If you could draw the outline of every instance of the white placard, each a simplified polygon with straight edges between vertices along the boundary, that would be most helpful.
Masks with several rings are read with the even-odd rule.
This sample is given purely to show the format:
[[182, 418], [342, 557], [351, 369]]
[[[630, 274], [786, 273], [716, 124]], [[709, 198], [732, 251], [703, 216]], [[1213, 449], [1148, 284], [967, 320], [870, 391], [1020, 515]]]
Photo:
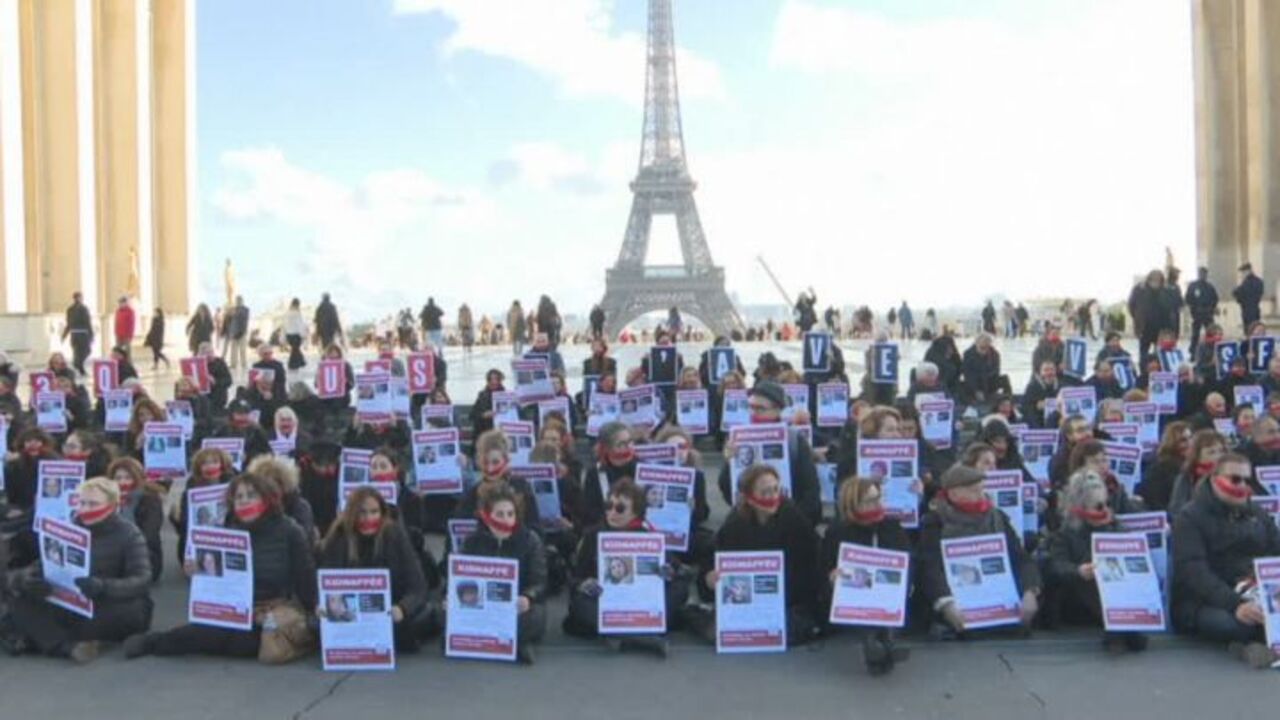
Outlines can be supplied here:
[[192, 623], [247, 631], [252, 628], [254, 614], [252, 544], [249, 532], [213, 527], [200, 527], [189, 530], [189, 545], [195, 565], [195, 572], [191, 577], [187, 619]]
[[740, 653], [785, 652], [787, 647], [785, 558], [782, 551], [757, 552], [716, 552], [715, 564], [717, 574], [716, 593], [716, 653]]
[[850, 543], [841, 543], [829, 622], [833, 624], [903, 628], [906, 620], [906, 599], [909, 571], [910, 553], [868, 547]]
[[321, 612], [320, 627], [322, 665], [325, 671], [395, 670], [396, 664], [393, 631], [390, 571], [386, 569], [318, 569], [317, 576]]

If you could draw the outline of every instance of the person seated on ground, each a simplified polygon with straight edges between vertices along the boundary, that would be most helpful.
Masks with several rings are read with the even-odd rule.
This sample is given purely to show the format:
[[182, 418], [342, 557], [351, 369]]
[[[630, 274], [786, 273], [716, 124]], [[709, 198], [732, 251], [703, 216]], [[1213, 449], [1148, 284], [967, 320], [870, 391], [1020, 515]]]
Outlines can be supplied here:
[[1096, 356], [1096, 361], [1108, 360], [1114, 358], [1130, 358], [1130, 353], [1122, 347], [1122, 342], [1123, 338], [1122, 334], [1114, 331], [1108, 331], [1105, 336], [1105, 342], [1104, 347], [1100, 349]]
[[595, 449], [596, 461], [584, 468], [581, 483], [582, 491], [583, 527], [590, 527], [604, 521], [605, 501], [610, 488], [623, 478], [634, 479], [636, 467], [634, 437], [629, 427], [620, 422], [608, 422], [600, 428]]
[[916, 399], [917, 395], [935, 395], [947, 399], [951, 399], [952, 395], [946, 386], [942, 383], [938, 366], [931, 362], [926, 361], [917, 365], [914, 371], [914, 376], [909, 388], [906, 399], [914, 406], [917, 404]]
[[106, 471], [106, 477], [115, 482], [119, 492], [120, 500], [119, 515], [134, 524], [142, 533], [147, 545], [153, 583], [160, 578], [163, 568], [163, 551], [161, 533], [164, 521], [163, 495], [159, 486], [149, 481], [146, 471], [136, 459], [126, 457], [113, 460]]
[[[186, 559], [185, 548], [188, 527], [192, 519], [187, 504], [188, 492], [193, 489], [228, 483], [236, 473], [231, 457], [221, 449], [211, 448], [203, 448], [195, 452], [190, 464], [190, 470], [182, 492], [171, 506], [170, 522], [177, 534], [177, 557], [180, 563]], [[220, 523], [221, 517], [213, 522]]]
[[478, 393], [473, 403], [471, 414], [472, 422], [473, 437], [479, 437], [488, 431], [494, 429], [494, 420], [493, 393], [504, 392], [504, 374], [496, 368], [487, 371], [485, 377], [485, 385]]
[[1233, 449], [1239, 448], [1252, 438], [1254, 426], [1256, 419], [1256, 412], [1253, 404], [1243, 403], [1235, 406], [1231, 413], [1232, 425], [1235, 431], [1230, 440]]
[[210, 380], [209, 404], [211, 413], [215, 415], [221, 415], [225, 412], [229, 397], [229, 392], [233, 384], [231, 373], [226, 361], [215, 352], [211, 342], [203, 342], [198, 347], [197, 356], [205, 358]]
[[1166, 425], [1152, 463], [1143, 471], [1143, 478], [1134, 491], [1142, 498], [1146, 507], [1152, 510], [1164, 510], [1169, 507], [1170, 501], [1177, 478], [1183, 471], [1191, 452], [1192, 433], [1189, 424], [1183, 421], [1174, 421]]
[[956, 398], [960, 390], [960, 386], [962, 370], [962, 357], [956, 345], [954, 337], [945, 328], [944, 332], [933, 339], [924, 356], [925, 361], [933, 364], [938, 370], [940, 383], [949, 397]]
[[340, 445], [326, 440], [320, 440], [313, 443], [299, 462], [300, 468], [300, 491], [311, 507], [316, 526], [322, 533], [327, 533], [336, 519], [339, 493], [339, 480], [340, 462], [342, 449]]
[[290, 406], [283, 406], [276, 410], [271, 428], [268, 434], [268, 441], [273, 444], [279, 443], [288, 446], [289, 451], [275, 453], [286, 456], [296, 461], [306, 453], [312, 442], [312, 435], [300, 427], [297, 413]]
[[374, 487], [363, 486], [355, 489], [347, 500], [346, 508], [330, 529], [322, 544], [318, 566], [322, 569], [386, 569], [390, 572], [393, 631], [396, 652], [415, 653], [427, 639], [439, 632], [441, 627], [438, 601], [432, 598], [418, 557], [401, 523], [397, 522], [387, 502]]
[[[607, 503], [605, 523], [586, 531], [574, 555], [568, 613], [563, 624], [564, 633], [580, 637], [596, 637], [599, 631], [598, 624], [599, 599], [604, 590], [598, 570], [598, 540], [600, 533], [661, 533], [646, 521], [647, 506], [645, 489], [625, 478], [611, 488]], [[659, 569], [665, 584], [666, 616], [668, 620], [668, 632], [678, 629], [682, 609], [688, 599], [690, 572], [675, 558], [673, 553], [667, 552], [664, 564]], [[606, 637], [614, 650], [632, 648], [652, 651], [664, 657], [667, 652], [666, 635], [622, 635]]]
[[963, 616], [950, 588], [944, 568], [942, 540], [1002, 533], [1005, 539], [1007, 567], [1011, 569], [1016, 590], [1020, 598], [1020, 617], [1023, 630], [1028, 633], [1039, 608], [1041, 585], [1040, 571], [1036, 562], [1024, 549], [1020, 528], [1013, 528], [1004, 513], [992, 504], [983, 490], [984, 473], [957, 463], [941, 477], [941, 489], [930, 504], [930, 510], [922, 520], [917, 550], [919, 558], [917, 581], [917, 589], [934, 614], [933, 634], [939, 637], [962, 636], [967, 632]]
[[1084, 417], [1079, 415], [1073, 415], [1066, 418], [1059, 430], [1057, 448], [1049, 463], [1049, 475], [1052, 489], [1059, 490], [1065, 488], [1070, 473], [1069, 466], [1071, 454], [1077, 444], [1091, 438], [1095, 438], [1097, 434]]
[[[254, 615], [252, 629], [242, 630], [187, 623], [166, 631], [142, 633], [131, 636], [124, 643], [125, 658], [131, 659], [150, 654], [163, 656], [197, 654], [250, 658], [259, 656], [264, 625], [269, 619], [295, 646], [306, 644], [306, 619], [314, 610], [318, 597], [312, 548], [302, 529], [283, 513], [281, 492], [274, 481], [246, 472], [231, 480], [227, 489], [226, 501], [229, 511], [224, 525], [229, 529], [249, 532], [251, 542]], [[194, 561], [184, 561], [184, 570], [190, 577], [196, 570]]]
[[[820, 490], [812, 449], [808, 442], [796, 435], [788, 433], [788, 453], [791, 482], [791, 501], [812, 526], [820, 522], [822, 513]], [[760, 381], [749, 391], [748, 402], [752, 425], [782, 423], [781, 412], [786, 403], [786, 395], [781, 385], [771, 381]], [[733, 504], [730, 463], [726, 462], [721, 468], [718, 485], [726, 502]], [[726, 459], [733, 458], [736, 448], [731, 441], [725, 444], [724, 452]]]
[[1215, 429], [1215, 420], [1229, 418], [1229, 409], [1226, 399], [1221, 393], [1214, 391], [1205, 395], [1201, 409], [1188, 419], [1194, 431], [1209, 429]]
[[1272, 357], [1267, 366], [1267, 373], [1260, 378], [1259, 383], [1266, 395], [1270, 395], [1274, 393], [1280, 392], [1280, 353]]
[[694, 445], [694, 438], [683, 428], [673, 426], [665, 428], [657, 434], [654, 442], [671, 444], [676, 447], [676, 466], [694, 469], [695, 474], [693, 495], [690, 499], [690, 526], [689, 530], [690, 546], [688, 552], [678, 555], [681, 561], [687, 564], [701, 564], [712, 551], [714, 533], [703, 525], [710, 519], [710, 508], [707, 500], [706, 483], [701, 454]]
[[[1252, 422], [1251, 431], [1247, 436], [1241, 435], [1243, 442], [1238, 451], [1247, 457], [1254, 468], [1264, 466], [1280, 464], [1280, 422], [1269, 415], [1264, 415]], [[1242, 405], [1237, 408], [1237, 413], [1243, 408], [1248, 406]]]
[[1029, 380], [1028, 384], [1024, 390], [1022, 404], [1022, 413], [1029, 426], [1033, 428], [1051, 427], [1046, 420], [1051, 413], [1046, 412], [1046, 401], [1056, 399], [1061, 388], [1058, 379], [1057, 365], [1053, 361], [1046, 360], [1037, 366], [1039, 372]]
[[1269, 667], [1277, 658], [1265, 641], [1265, 603], [1273, 600], [1262, 596], [1267, 592], [1254, 575], [1255, 558], [1280, 556], [1280, 531], [1267, 512], [1250, 502], [1251, 469], [1246, 458], [1233, 452], [1218, 459], [1209, 481], [1198, 484], [1190, 501], [1174, 517], [1172, 541], [1172, 617], [1175, 628], [1206, 640], [1229, 643], [1232, 652], [1255, 668]]
[[86, 618], [51, 604], [46, 600], [54, 589], [44, 577], [43, 560], [12, 575], [9, 586], [17, 592], [9, 604], [9, 614], [0, 624], [0, 640], [12, 654], [35, 652], [57, 657], [68, 657], [78, 663], [88, 663], [98, 656], [100, 642], [116, 642], [150, 628], [153, 605], [148, 591], [152, 575], [146, 542], [138, 528], [117, 514], [120, 498], [116, 485], [106, 478], [96, 477], [86, 481], [79, 487], [79, 502], [74, 523], [88, 530], [92, 540], [88, 576], [75, 579], [75, 588], [93, 603], [93, 617]]
[[522, 503], [509, 485], [490, 483], [482, 487], [478, 499], [479, 528], [463, 542], [461, 554], [514, 559], [519, 562], [519, 576], [517, 606], [517, 660], [529, 665], [535, 662], [534, 644], [540, 641], [545, 633], [547, 621], [545, 598], [547, 579], [545, 552], [540, 538], [522, 519], [519, 508]]
[[1257, 379], [1249, 373], [1248, 360], [1243, 355], [1239, 355], [1232, 360], [1227, 376], [1219, 379], [1215, 375], [1207, 384], [1211, 391], [1221, 394], [1226, 403], [1228, 410], [1234, 408], [1236, 388], [1240, 387], [1257, 385]]
[[226, 421], [214, 430], [212, 437], [219, 438], [243, 439], [243, 462], [245, 466], [258, 456], [270, 454], [270, 446], [262, 426], [254, 422], [251, 413], [253, 409], [249, 403], [243, 399], [236, 399], [230, 403]]
[[467, 489], [454, 511], [454, 518], [474, 519], [481, 508], [480, 496], [485, 489], [500, 486], [509, 486], [516, 501], [520, 505], [521, 521], [535, 534], [541, 534], [541, 519], [534, 494], [527, 480], [510, 475], [509, 439], [501, 430], [492, 430], [481, 436], [476, 443], [476, 455], [480, 481]]
[[[789, 646], [802, 645], [816, 638], [820, 631], [817, 603], [819, 585], [817, 577], [818, 538], [809, 519], [785, 494], [776, 471], [769, 465], [758, 463], [747, 467], [739, 476], [736, 502], [716, 534], [715, 551], [780, 551], [784, 553], [787, 637]], [[704, 638], [715, 642], [715, 619], [699, 612], [691, 624]], [[715, 592], [718, 578], [713, 562], [700, 570], [705, 590]]]
[[173, 397], [175, 401], [183, 401], [189, 404], [191, 409], [192, 429], [192, 435], [188, 442], [188, 446], [199, 446], [203, 439], [208, 435], [212, 428], [212, 421], [209, 398], [200, 394], [198, 386], [187, 376], [182, 376], [175, 381]]
[[62, 455], [64, 459], [85, 463], [85, 477], [96, 477], [107, 474], [107, 467], [113, 460], [111, 450], [104, 444], [101, 434], [85, 429], [80, 429], [69, 433], [62, 444]]
[[562, 356], [556, 348], [551, 344], [548, 333], [544, 332], [537, 332], [534, 337], [532, 345], [524, 354], [524, 359], [546, 358], [548, 365], [548, 372], [565, 373], [565, 366]]
[[1192, 497], [1196, 488], [1211, 476], [1221, 457], [1227, 453], [1227, 445], [1224, 437], [1215, 430], [1206, 429], [1197, 431], [1192, 435], [1188, 460], [1181, 473], [1175, 481], [1166, 509], [1173, 518]]
[[1083, 383], [1094, 388], [1096, 397], [1100, 401], [1107, 399], [1118, 399], [1123, 396], [1124, 390], [1116, 379], [1112, 363], [1108, 360], [1101, 360], [1096, 363], [1093, 374]]
[[257, 458], [249, 464], [246, 471], [274, 482], [279, 490], [281, 507], [285, 515], [297, 523], [313, 546], [319, 544], [320, 534], [316, 526], [312, 509], [309, 503], [301, 494], [298, 467], [291, 458], [273, 455], [265, 455]]
[[999, 351], [994, 348], [992, 335], [984, 332], [976, 337], [973, 344], [964, 352], [962, 364], [965, 395], [964, 399], [968, 404], [979, 406], [984, 413], [991, 398], [999, 392], [1010, 397], [1013, 393], [1007, 375], [1001, 375], [1001, 359]]
[[[847, 543], [869, 547], [910, 553], [912, 549], [909, 539], [897, 519], [887, 518], [883, 502], [883, 491], [880, 479], [852, 477], [840, 484], [836, 520], [827, 530], [821, 544], [820, 569], [828, 581], [825, 605], [829, 607], [829, 600], [834, 594], [834, 587], [840, 582], [839, 559], [841, 544]], [[873, 675], [885, 674], [893, 670], [895, 664], [907, 660], [908, 650], [894, 646], [896, 631], [886, 628], [861, 627], [856, 629], [862, 640], [864, 661], [869, 673]]]
[[[252, 365], [252, 370], [271, 371], [270, 392], [273, 397], [282, 400], [286, 397], [287, 387], [287, 381], [285, 367], [280, 361], [275, 358], [273, 345], [267, 341], [257, 346], [258, 360]], [[270, 427], [265, 422], [263, 427]]]
[[[1103, 476], [1090, 467], [1083, 467], [1072, 474], [1059, 506], [1062, 516], [1058, 529], [1048, 538], [1048, 560], [1045, 567], [1046, 583], [1063, 619], [1103, 626], [1102, 610], [1092, 555], [1091, 537], [1095, 532], [1110, 533], [1122, 532], [1110, 504], [1110, 494]], [[1139, 633], [1104, 633], [1104, 645], [1109, 652], [1140, 651], [1147, 648], [1147, 636]]]

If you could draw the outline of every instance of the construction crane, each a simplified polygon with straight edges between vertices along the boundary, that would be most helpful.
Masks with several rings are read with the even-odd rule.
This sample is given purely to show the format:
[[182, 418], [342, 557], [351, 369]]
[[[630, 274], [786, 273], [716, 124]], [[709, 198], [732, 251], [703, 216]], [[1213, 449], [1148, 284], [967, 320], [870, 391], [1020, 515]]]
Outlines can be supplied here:
[[788, 309], [794, 308], [794, 304], [789, 295], [775, 275], [765, 261], [762, 255], [757, 255], [757, 261], [769, 277], [773, 284], [784, 300]]

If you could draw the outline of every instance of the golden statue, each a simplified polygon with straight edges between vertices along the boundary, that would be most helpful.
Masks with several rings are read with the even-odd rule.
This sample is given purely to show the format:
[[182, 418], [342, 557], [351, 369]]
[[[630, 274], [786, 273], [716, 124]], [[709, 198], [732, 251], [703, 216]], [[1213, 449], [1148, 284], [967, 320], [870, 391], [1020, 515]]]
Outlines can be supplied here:
[[126, 291], [126, 295], [131, 298], [136, 299], [140, 297], [140, 274], [139, 259], [136, 247], [132, 245], [129, 249], [128, 262], [128, 275]]
[[224, 277], [226, 296], [226, 306], [230, 306], [234, 305], [234, 301], [237, 294], [237, 290], [235, 274], [231, 259], [227, 257], [224, 270]]

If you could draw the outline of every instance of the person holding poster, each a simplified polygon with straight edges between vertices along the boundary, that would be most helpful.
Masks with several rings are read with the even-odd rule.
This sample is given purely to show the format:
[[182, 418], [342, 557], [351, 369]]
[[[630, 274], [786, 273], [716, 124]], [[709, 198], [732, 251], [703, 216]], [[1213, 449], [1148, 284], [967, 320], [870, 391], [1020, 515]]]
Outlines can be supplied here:
[[337, 344], [331, 344], [325, 349], [323, 357], [318, 364], [316, 378], [316, 390], [322, 406], [327, 413], [339, 413], [350, 407], [351, 392], [355, 387], [355, 373], [350, 363], [345, 359], [342, 347]]
[[498, 414], [494, 395], [507, 395], [504, 383], [505, 375], [500, 369], [492, 368], [485, 373], [485, 383], [482, 389], [478, 392], [473, 404], [471, 413], [473, 437], [477, 438], [488, 431], [494, 429], [494, 424]]
[[485, 490], [500, 487], [509, 487], [519, 506], [522, 521], [534, 532], [541, 532], [541, 519], [533, 489], [523, 478], [513, 476], [510, 471], [511, 466], [508, 439], [501, 430], [492, 430], [481, 436], [475, 443], [478, 468], [480, 472], [480, 480], [465, 491], [453, 513], [453, 518], [466, 519], [476, 518], [481, 507], [480, 499]]
[[[131, 659], [150, 654], [164, 656], [194, 654], [249, 658], [256, 657], [267, 663], [287, 662], [306, 651], [313, 639], [306, 620], [314, 610], [317, 600], [314, 562], [310, 544], [302, 530], [282, 513], [280, 488], [267, 479], [248, 473], [233, 478], [227, 488], [227, 503], [231, 510], [226, 529], [248, 532], [251, 544], [251, 560], [240, 553], [224, 552], [221, 559], [223, 567], [230, 563], [248, 564], [252, 571], [254, 613], [250, 630], [243, 630], [188, 623], [166, 631], [133, 635], [124, 642], [125, 658]], [[201, 568], [192, 560], [183, 565], [189, 576]]]
[[473, 556], [506, 558], [518, 561], [519, 571], [518, 595], [516, 599], [517, 619], [517, 657], [520, 662], [532, 665], [535, 661], [533, 644], [541, 640], [546, 630], [547, 616], [545, 597], [547, 585], [547, 568], [544, 549], [541, 541], [519, 514], [519, 502], [514, 492], [505, 485], [485, 487], [479, 499], [480, 527], [464, 541], [461, 554]]
[[[206, 490], [212, 487], [224, 487], [236, 473], [230, 456], [220, 449], [204, 448], [196, 452], [191, 461], [191, 471], [187, 477], [183, 492], [179, 494], [170, 514], [170, 521], [178, 536], [178, 560], [186, 560], [186, 540], [189, 527], [211, 525], [221, 526], [226, 515], [225, 503], [209, 499], [202, 512], [187, 503], [195, 491], [204, 491], [202, 495], [217, 495]], [[215, 512], [220, 506], [222, 513]]]
[[[32, 651], [55, 657], [68, 657], [78, 663], [88, 663], [98, 656], [100, 642], [118, 642], [149, 627], [153, 605], [149, 593], [152, 573], [145, 540], [139, 530], [116, 512], [120, 499], [115, 483], [101, 477], [88, 480], [80, 489], [80, 511], [72, 528], [52, 520], [41, 525], [42, 560], [14, 574], [9, 581], [18, 592], [10, 607], [9, 636], [0, 641], [12, 651]], [[57, 577], [73, 575], [63, 570], [78, 570], [72, 594], [89, 602], [89, 614], [68, 609], [58, 598], [66, 591], [57, 587]]]
[[[313, 511], [308, 501], [301, 495], [299, 474], [297, 466], [291, 458], [273, 455], [267, 455], [257, 458], [246, 467], [246, 472], [260, 476], [274, 483], [280, 491], [282, 511], [300, 526], [314, 547], [320, 541], [320, 533], [315, 523]], [[375, 476], [370, 478], [374, 483], [378, 482]]]
[[1227, 446], [1224, 438], [1213, 429], [1198, 430], [1192, 435], [1187, 465], [1175, 481], [1166, 509], [1174, 518], [1191, 499], [1195, 490], [1211, 477], [1218, 462], [1227, 452]]
[[1169, 506], [1169, 501], [1176, 481], [1186, 465], [1191, 446], [1192, 434], [1189, 424], [1183, 421], [1173, 421], [1166, 426], [1152, 461], [1143, 474], [1143, 478], [1135, 490], [1135, 494], [1143, 499], [1144, 505], [1149, 509], [1163, 510]]
[[674, 426], [668, 426], [659, 432], [654, 443], [664, 443], [673, 445], [676, 449], [676, 467], [693, 469], [694, 475], [691, 497], [687, 500], [691, 510], [688, 530], [689, 550], [677, 556], [687, 563], [699, 563], [710, 554], [713, 537], [710, 530], [701, 527], [710, 518], [710, 508], [707, 501], [705, 475], [703, 471], [701, 454], [694, 446], [693, 438], [684, 429]]
[[[1103, 612], [1092, 545], [1094, 533], [1118, 533], [1122, 531], [1108, 502], [1108, 491], [1102, 476], [1089, 468], [1072, 474], [1059, 508], [1062, 518], [1059, 528], [1048, 538], [1048, 561], [1045, 566], [1046, 581], [1059, 605], [1059, 612], [1065, 621], [1082, 622], [1103, 627]], [[1104, 633], [1104, 644], [1108, 652], [1144, 651], [1148, 644], [1146, 635], [1132, 632], [1116, 633]]]
[[[917, 586], [936, 617], [933, 632], [944, 637], [965, 632], [971, 624], [990, 625], [962, 604], [952, 583], [961, 579], [979, 585], [986, 575], [1002, 575], [1011, 572], [1017, 613], [1009, 621], [1019, 623], [1028, 631], [1038, 611], [1041, 586], [1040, 572], [1036, 562], [1023, 548], [1021, 529], [1012, 527], [1004, 514], [993, 506], [983, 490], [984, 473], [962, 465], [954, 465], [944, 473], [940, 481], [941, 487], [923, 520], [918, 545], [920, 576]], [[1003, 538], [1002, 551], [994, 556], [980, 556], [979, 565], [958, 561], [948, 561], [943, 546], [944, 542], [991, 535]]]
[[441, 494], [454, 495], [462, 492], [463, 486], [462, 475], [463, 465], [460, 460], [459, 433], [456, 427], [438, 430], [424, 430], [413, 433], [414, 478], [417, 492], [425, 494]]
[[292, 407], [286, 406], [279, 408], [275, 413], [272, 426], [268, 434], [268, 439], [274, 454], [288, 457], [296, 461], [307, 455], [313, 440], [311, 434], [301, 428], [297, 414]]
[[1218, 460], [1207, 482], [1202, 482], [1194, 489], [1191, 499], [1174, 518], [1172, 541], [1172, 617], [1176, 629], [1210, 641], [1230, 643], [1235, 654], [1255, 668], [1267, 668], [1277, 657], [1265, 643], [1266, 612], [1262, 600], [1254, 595], [1254, 561], [1259, 558], [1280, 556], [1280, 529], [1264, 510], [1250, 502], [1251, 492], [1247, 481], [1253, 476], [1247, 458], [1229, 452]]
[[[1021, 411], [1027, 423], [1033, 428], [1051, 427], [1046, 406], [1046, 402], [1057, 397], [1061, 388], [1058, 378], [1057, 364], [1051, 360], [1045, 360], [1035, 366], [1038, 371], [1029, 381], [1023, 392], [1022, 406]], [[1064, 416], [1072, 413], [1060, 413]]]
[[622, 478], [634, 478], [636, 470], [635, 446], [630, 428], [621, 422], [610, 422], [601, 427], [596, 446], [596, 462], [585, 467], [582, 482], [583, 506], [583, 521], [587, 527], [602, 522], [605, 517], [605, 501], [611, 488]]
[[244, 456], [240, 467], [245, 466], [258, 456], [272, 453], [270, 445], [262, 426], [254, 420], [252, 414], [253, 408], [246, 400], [238, 398], [230, 403], [226, 422], [214, 431], [210, 439], [219, 439], [242, 440]]
[[901, 593], [900, 622], [895, 622], [889, 627], [861, 627], [859, 631], [862, 638], [864, 661], [870, 675], [882, 675], [892, 671], [896, 663], [904, 661], [909, 657], [909, 650], [895, 647], [893, 627], [904, 627], [906, 619], [905, 613], [906, 589], [910, 587], [910, 577], [905, 568], [877, 567], [848, 568], [844, 556], [850, 548], [910, 553], [912, 548], [908, 537], [898, 521], [886, 515], [880, 480], [854, 477], [841, 483], [837, 506], [837, 518], [823, 537], [820, 556], [820, 569], [829, 584], [831, 603], [830, 623], [864, 625], [857, 621], [843, 618], [861, 616], [856, 606], [843, 604], [842, 600], [849, 590], [869, 590], [874, 587], [892, 588], [896, 586]]
[[[1112, 456], [1118, 445], [1090, 439], [1078, 444], [1072, 454], [1069, 469], [1073, 476], [1082, 470], [1091, 470], [1104, 480], [1108, 493], [1108, 505], [1114, 514], [1138, 512], [1144, 508], [1127, 492], [1123, 478], [1124, 474], [1116, 469], [1116, 458]], [[1121, 463], [1137, 462], [1130, 459], [1122, 459]], [[1119, 447], [1131, 450], [1136, 454], [1136, 448]], [[1069, 476], [1068, 485], [1072, 482]]]
[[142, 533], [147, 545], [153, 581], [158, 580], [163, 568], [163, 552], [161, 534], [164, 522], [163, 495], [158, 485], [150, 482], [142, 465], [135, 458], [123, 457], [114, 460], [106, 470], [106, 477], [115, 482], [120, 494], [119, 514], [125, 519], [133, 523]]
[[[784, 449], [790, 482], [789, 496], [811, 524], [816, 524], [821, 518], [821, 494], [811, 444], [788, 432]], [[781, 385], [772, 381], [760, 381], [751, 389], [748, 398], [751, 426], [777, 424], [781, 422], [781, 413], [786, 404], [786, 395]], [[725, 464], [721, 470], [718, 485], [726, 502], [732, 505], [737, 502], [733, 491], [736, 474], [751, 463], [738, 454], [738, 448], [731, 439], [724, 445]], [[766, 461], [773, 458], [756, 458], [752, 462]], [[771, 453], [779, 449], [776, 445], [768, 448]]]
[[330, 529], [320, 549], [319, 569], [359, 569], [388, 571], [390, 579], [390, 606], [388, 610], [392, 623], [392, 632], [396, 653], [414, 653], [440, 629], [438, 602], [431, 597], [421, 564], [408, 534], [382, 496], [372, 487], [360, 487], [353, 492], [344, 511]]
[[[817, 565], [818, 539], [810, 521], [782, 492], [781, 482], [775, 470], [768, 465], [756, 464], [740, 475], [736, 502], [715, 536], [715, 552], [764, 551], [782, 551], [784, 555], [786, 617], [786, 636], [790, 646], [802, 645], [815, 638], [819, 632]], [[692, 613], [691, 618], [700, 634], [711, 643], [716, 641], [716, 618]], [[708, 591], [716, 591], [719, 586], [719, 574], [713, 565], [700, 568], [702, 581]]]

